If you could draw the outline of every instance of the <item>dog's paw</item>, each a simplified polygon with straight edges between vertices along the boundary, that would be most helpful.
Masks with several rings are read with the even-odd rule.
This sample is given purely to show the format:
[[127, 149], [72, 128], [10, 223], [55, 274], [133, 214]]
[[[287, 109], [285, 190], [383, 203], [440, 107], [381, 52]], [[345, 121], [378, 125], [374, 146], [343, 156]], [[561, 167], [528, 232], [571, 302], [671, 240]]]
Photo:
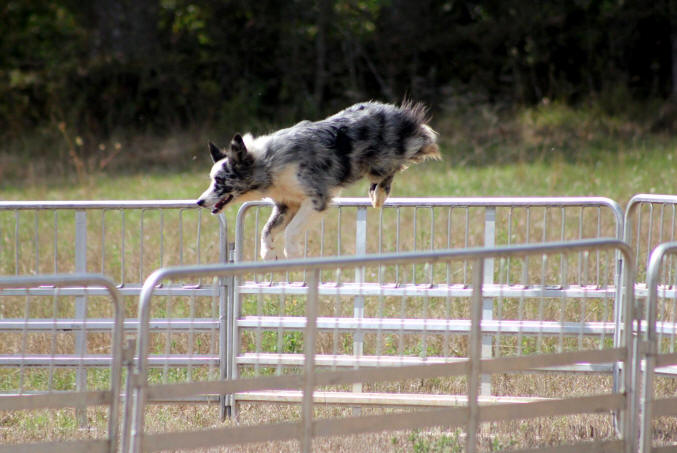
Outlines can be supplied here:
[[373, 208], [382, 208], [385, 202], [388, 197], [388, 195], [384, 189], [380, 185], [372, 184], [372, 185], [369, 191], [369, 194]]
[[371, 184], [368, 193], [371, 203], [373, 207], [376, 207], [376, 192], [377, 184]]

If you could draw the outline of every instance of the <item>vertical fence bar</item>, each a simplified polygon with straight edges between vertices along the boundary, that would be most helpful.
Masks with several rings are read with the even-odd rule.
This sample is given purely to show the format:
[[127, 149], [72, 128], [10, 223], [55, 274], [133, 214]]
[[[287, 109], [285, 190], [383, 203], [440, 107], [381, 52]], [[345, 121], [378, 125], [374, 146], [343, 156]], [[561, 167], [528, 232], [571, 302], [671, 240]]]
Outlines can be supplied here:
[[468, 398], [468, 416], [466, 446], [466, 453], [475, 453], [477, 450], [477, 436], [479, 425], [479, 410], [478, 397], [480, 382], [480, 367], [482, 343], [481, 328], [483, 310], [482, 305], [482, 293], [484, 260], [480, 258], [473, 261], [472, 275], [471, 326], [469, 349]]
[[39, 220], [38, 211], [34, 211], [34, 242], [35, 264], [34, 271], [36, 274], [40, 274], [40, 267], [39, 262], [40, 264], [39, 241]]
[[[229, 288], [232, 284], [232, 277], [219, 277], [218, 282], [219, 304], [219, 375], [221, 380], [227, 379], [230, 365], [229, 361], [232, 353], [228, 339], [228, 328], [230, 319], [229, 306]], [[228, 247], [227, 220], [223, 214], [218, 214], [219, 228], [219, 262], [225, 263], [228, 262]], [[220, 395], [219, 400], [220, 416], [221, 422], [231, 415], [230, 406], [228, 402], [228, 395]]]
[[[366, 253], [367, 229], [367, 211], [366, 207], [360, 207], [357, 209], [356, 226], [355, 249], [356, 256], [364, 256]], [[353, 348], [353, 354], [357, 357], [363, 356], [364, 340], [364, 334], [357, 330], [354, 335]], [[360, 295], [354, 297], [354, 305], [353, 316], [360, 319], [364, 317], [364, 305], [365, 303], [364, 296]], [[355, 268], [355, 283], [364, 283], [364, 268]], [[352, 387], [353, 392], [362, 392], [362, 383], [355, 383]], [[360, 407], [355, 407], [353, 410], [354, 415], [359, 415], [360, 411]]]
[[53, 273], [57, 274], [58, 270], [58, 212], [54, 209], [54, 223], [53, 230], [54, 234], [53, 237], [54, 240], [53, 245]]
[[306, 310], [306, 324], [304, 336], [304, 383], [302, 409], [303, 425], [303, 429], [301, 443], [303, 453], [309, 453], [312, 451], [313, 429], [313, 407], [315, 364], [315, 347], [317, 319], [319, 301], [318, 298], [318, 285], [320, 274], [320, 270], [316, 269], [312, 271], [308, 284], [308, 296]]
[[121, 217], [121, 221], [120, 254], [120, 280], [119, 285], [121, 287], [125, 285], [125, 231], [126, 227], [125, 218], [125, 211], [124, 209], [120, 211]]
[[143, 265], [144, 267], [144, 214], [145, 210], [142, 209], [140, 213], [139, 228], [139, 257], [138, 262], [139, 270], [138, 268], [139, 276], [139, 281], [144, 281]]
[[[489, 248], [495, 246], [495, 239], [496, 207], [487, 207], [485, 211], [485, 219], [484, 242], [485, 247]], [[492, 358], [493, 352], [492, 347], [493, 335], [482, 335], [481, 358]], [[483, 283], [494, 283], [494, 258], [489, 258], [484, 261], [484, 266]], [[493, 320], [493, 298], [487, 297], [482, 299], [482, 319]], [[480, 395], [491, 395], [491, 375], [481, 375], [481, 384]]]
[[19, 242], [20, 240], [19, 235], [20, 229], [19, 216], [19, 212], [17, 209], [14, 213], [15, 220], [14, 225], [14, 248], [15, 252], [14, 256], [15, 266], [15, 275], [19, 275], [21, 273], [19, 264], [20, 262], [20, 246]]
[[[75, 212], [75, 272], [80, 273], [86, 272], [87, 264], [87, 222], [86, 211], [80, 210]], [[82, 328], [75, 332], [75, 354], [80, 357], [83, 357], [87, 349], [87, 335], [85, 330]], [[87, 296], [82, 295], [75, 297], [75, 319], [83, 321], [82, 327], [87, 314]], [[87, 369], [79, 362], [76, 372], [76, 388], [78, 392], [86, 391], [87, 387]], [[80, 427], [84, 427], [87, 423], [86, 408], [76, 408], [76, 417]]]

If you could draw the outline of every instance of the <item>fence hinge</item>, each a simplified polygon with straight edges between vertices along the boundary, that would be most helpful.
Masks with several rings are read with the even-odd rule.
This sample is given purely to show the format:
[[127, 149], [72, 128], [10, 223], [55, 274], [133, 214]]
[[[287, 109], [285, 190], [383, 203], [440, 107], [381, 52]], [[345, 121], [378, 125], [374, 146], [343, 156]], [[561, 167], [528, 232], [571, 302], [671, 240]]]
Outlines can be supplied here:
[[231, 263], [235, 261], [235, 255], [236, 257], [235, 250], [235, 244], [236, 243], [232, 242], [228, 244], [228, 252], [229, 250], [227, 261]]
[[133, 338], [127, 338], [122, 350], [122, 357], [123, 365], [126, 366], [130, 365], [133, 363], [136, 346], [136, 340]]

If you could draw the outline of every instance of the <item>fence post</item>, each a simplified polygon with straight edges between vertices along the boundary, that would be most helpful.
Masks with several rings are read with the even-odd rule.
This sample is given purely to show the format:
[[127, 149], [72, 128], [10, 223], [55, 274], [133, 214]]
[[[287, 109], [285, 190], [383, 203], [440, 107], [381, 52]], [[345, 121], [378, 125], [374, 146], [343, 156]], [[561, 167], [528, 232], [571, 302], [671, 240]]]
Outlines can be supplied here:
[[477, 449], [477, 436], [479, 424], [479, 409], [478, 398], [480, 383], [480, 372], [481, 358], [480, 353], [483, 346], [483, 339], [481, 335], [481, 327], [483, 312], [482, 299], [482, 290], [484, 270], [483, 269], [485, 263], [484, 259], [480, 258], [473, 261], [472, 278], [471, 319], [471, 327], [469, 345], [468, 393], [468, 416], [466, 446], [466, 453], [474, 453]]
[[315, 348], [317, 328], [317, 318], [319, 299], [318, 301], [319, 269], [312, 270], [310, 279], [308, 283], [308, 294], [306, 312], [306, 325], [304, 335], [304, 382], [302, 408], [302, 422], [303, 424], [301, 444], [303, 453], [310, 453], [312, 450], [312, 443], [314, 434], [313, 411], [315, 380]]
[[[485, 213], [484, 246], [488, 248], [495, 246], [495, 241], [496, 207], [487, 207]], [[483, 272], [483, 282], [489, 284], [494, 282], [494, 258], [488, 258], [484, 261]], [[481, 358], [493, 358], [493, 351], [492, 347], [493, 339], [493, 335], [482, 335]], [[482, 319], [493, 320], [493, 298], [485, 296], [482, 300]], [[482, 375], [480, 378], [480, 395], [491, 395], [491, 375]]]
[[[229, 372], [231, 351], [229, 347], [228, 335], [229, 317], [229, 300], [233, 300], [228, 298], [230, 284], [233, 280], [226, 277], [218, 277], [219, 304], [219, 376], [221, 380], [227, 379]], [[227, 230], [227, 220], [223, 214], [218, 214], [219, 228], [219, 262], [224, 263], [229, 262], [229, 254]], [[228, 395], [219, 395], [220, 418], [222, 422], [231, 415], [229, 399]]]
[[[367, 226], [367, 207], [357, 207], [355, 247], [355, 256], [366, 256]], [[353, 352], [356, 357], [360, 357], [363, 355], [364, 339], [364, 334], [357, 330], [354, 335]], [[354, 297], [354, 312], [353, 316], [360, 319], [364, 317], [364, 296], [359, 295]], [[355, 268], [355, 279], [356, 283], [364, 283], [364, 268]], [[362, 383], [355, 383], [352, 387], [353, 392], [362, 392]], [[358, 415], [362, 412], [358, 406], [353, 409], [353, 415]], [[359, 367], [356, 364], [355, 368]]]
[[[75, 273], [85, 273], [87, 270], [87, 222], [86, 211], [80, 210], [75, 212]], [[87, 335], [84, 321], [87, 316], [87, 295], [82, 295], [75, 298], [75, 318], [83, 321], [79, 330], [75, 332], [75, 354], [83, 358], [87, 351]], [[82, 392], [87, 390], [87, 369], [80, 363], [76, 370], [76, 391]], [[76, 408], [76, 418], [80, 427], [85, 427], [87, 424], [87, 419], [86, 408]]]

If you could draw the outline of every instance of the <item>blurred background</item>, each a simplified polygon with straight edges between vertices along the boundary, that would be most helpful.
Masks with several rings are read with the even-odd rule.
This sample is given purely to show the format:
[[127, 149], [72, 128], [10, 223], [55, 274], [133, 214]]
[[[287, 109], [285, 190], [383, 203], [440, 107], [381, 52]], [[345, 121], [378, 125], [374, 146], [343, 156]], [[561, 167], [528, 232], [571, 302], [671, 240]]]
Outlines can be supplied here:
[[135, 172], [141, 169], [203, 169], [208, 162], [205, 144], [210, 139], [225, 144], [235, 131], [265, 132], [305, 118], [318, 119], [355, 102], [370, 99], [397, 103], [408, 97], [429, 104], [440, 134], [447, 165], [481, 165], [552, 158], [576, 160], [600, 151], [616, 153], [639, 143], [672, 147], [672, 132], [677, 126], [677, 0], [465, 1], [441, 0], [296, 0], [274, 1], [94, 0], [85, 2], [69, 0], [6, 0], [0, 6], [0, 188], [30, 183], [39, 184], [45, 178], [83, 178], [101, 171]]

